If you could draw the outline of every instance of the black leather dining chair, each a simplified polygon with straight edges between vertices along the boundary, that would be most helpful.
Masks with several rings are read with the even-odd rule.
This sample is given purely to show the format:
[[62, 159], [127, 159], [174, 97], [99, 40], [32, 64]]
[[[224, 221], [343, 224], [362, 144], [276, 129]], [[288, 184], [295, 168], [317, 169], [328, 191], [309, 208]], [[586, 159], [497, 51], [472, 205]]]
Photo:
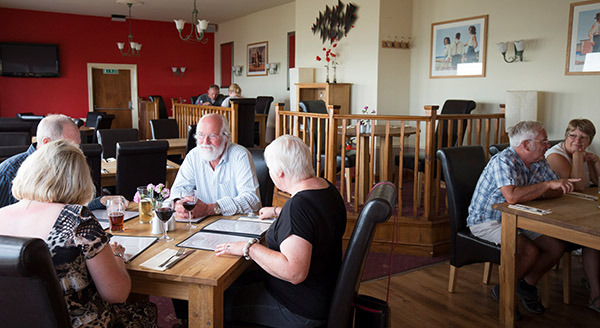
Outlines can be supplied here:
[[31, 125], [31, 136], [35, 136], [37, 132], [37, 128], [40, 122], [45, 116], [41, 115], [35, 115], [32, 113], [20, 113], [16, 115], [24, 122], [29, 122]]
[[[468, 216], [468, 210], [477, 182], [487, 163], [483, 147], [479, 146], [463, 146], [459, 147], [443, 148], [437, 151], [436, 156], [440, 160], [443, 174], [445, 178], [450, 227], [450, 271], [448, 289], [451, 293], [456, 290], [457, 269], [465, 265], [484, 262], [500, 264], [500, 246], [474, 236], [466, 225], [466, 220]], [[489, 281], [490, 264], [486, 264], [484, 275], [484, 283]]]
[[9, 158], [15, 155], [25, 152], [31, 146], [25, 145], [18, 145], [14, 146], [0, 146], [0, 163], [1, 163], [8, 158]]
[[98, 142], [102, 148], [102, 158], [106, 159], [109, 158], [116, 158], [116, 143], [123, 141], [139, 141], [139, 133], [137, 129], [103, 129], [96, 131]]
[[245, 147], [249, 148], [254, 146], [254, 127], [256, 98], [238, 98], [236, 99], [231, 99], [231, 104], [237, 104], [238, 108], [237, 133], [238, 138], [237, 143]]
[[30, 146], [32, 139], [30, 133], [26, 132], [0, 132], [0, 146], [6, 146], [23, 145]]
[[195, 137], [196, 131], [196, 126], [198, 125], [189, 125], [187, 130], [186, 143], [186, 155], [197, 145], [197, 141]]
[[70, 319], [63, 293], [62, 287], [59, 283], [54, 265], [46, 243], [40, 238], [26, 238], [10, 236], [0, 236], [0, 314], [1, 326], [9, 328], [18, 327], [38, 328], [47, 327], [71, 327]]
[[126, 142], [117, 142], [117, 151], [116, 190], [116, 194], [121, 195], [128, 199], [132, 199], [137, 190], [137, 187], [142, 185], [164, 183], [166, 182], [166, 175], [167, 153], [169, 146], [168, 141], [130, 141]]
[[274, 189], [274, 184], [269, 174], [269, 171], [264, 158], [264, 148], [248, 148], [252, 156], [253, 161], [255, 168], [256, 174], [258, 179], [261, 202], [263, 207], [272, 206], [273, 197]]
[[93, 182], [95, 187], [96, 193], [96, 197], [101, 196], [102, 191], [101, 180], [101, 160], [102, 146], [97, 143], [93, 143], [89, 144], [81, 144], [80, 148], [86, 157], [87, 162], [90, 169]]
[[179, 138], [179, 128], [176, 119], [158, 119], [156, 120], [150, 120], [150, 124], [152, 135], [152, 139], [164, 139]]
[[377, 224], [385, 222], [391, 217], [395, 206], [396, 198], [396, 188], [391, 182], [382, 182], [375, 185], [370, 191], [366, 202], [360, 213], [345, 252], [334, 291], [327, 321], [327, 327], [331, 327], [342, 328], [351, 327], [354, 301], [358, 294], [360, 283], [367, 257], [373, 238]]
[[[31, 138], [32, 124], [31, 122], [21, 121], [7, 121], [1, 120], [0, 123], [0, 132], [23, 132], [28, 134], [29, 141], [31, 142]], [[17, 120], [21, 120], [19, 119], [17, 118]]]
[[107, 114], [105, 115], [98, 115], [96, 118], [96, 123], [94, 127], [95, 129], [94, 133], [92, 134], [92, 138], [91, 142], [93, 143], [97, 143], [98, 141], [98, 131], [105, 129], [110, 129], [112, 125], [112, 121], [114, 120], [115, 116], [111, 114]]
[[154, 102], [156, 100], [158, 101], [159, 117], [159, 119], [167, 119], [168, 117], [167, 108], [166, 110], [166, 105], [162, 96], [158, 95], [152, 95], [147, 97], [149, 100]]
[[97, 117], [101, 115], [107, 115], [107, 113], [103, 111], [95, 111], [91, 112], [88, 112], [86, 117], [85, 126], [95, 128], [96, 126], [97, 121]]
[[269, 96], [257, 96], [256, 99], [255, 112], [257, 113], [264, 114], [268, 114], [270, 110], [271, 103], [273, 102], [274, 98], [275, 97]]

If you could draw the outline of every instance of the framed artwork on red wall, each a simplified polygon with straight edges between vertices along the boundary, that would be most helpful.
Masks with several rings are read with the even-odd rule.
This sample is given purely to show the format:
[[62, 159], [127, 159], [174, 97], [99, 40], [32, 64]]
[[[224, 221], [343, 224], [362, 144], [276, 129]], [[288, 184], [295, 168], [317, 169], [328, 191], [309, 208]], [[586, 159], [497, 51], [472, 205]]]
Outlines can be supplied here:
[[264, 42], [253, 43], [247, 45], [247, 76], [265, 76], [268, 74], [266, 64], [268, 60], [268, 41], [262, 41]]

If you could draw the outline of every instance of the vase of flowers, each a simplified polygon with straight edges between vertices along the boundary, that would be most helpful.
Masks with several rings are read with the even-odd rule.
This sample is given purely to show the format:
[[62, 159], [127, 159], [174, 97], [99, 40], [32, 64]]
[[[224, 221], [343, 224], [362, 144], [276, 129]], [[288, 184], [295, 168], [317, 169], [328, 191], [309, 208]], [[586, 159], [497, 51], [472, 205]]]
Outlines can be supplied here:
[[[363, 133], [370, 133], [371, 131], [371, 120], [369, 119], [361, 119], [360, 122], [360, 132]], [[362, 114], [368, 115], [371, 114], [375, 114], [377, 113], [376, 109], [371, 109], [370, 111], [368, 106], [364, 106], [362, 110]]]
[[[160, 183], [156, 185], [152, 184], [148, 184], [145, 188], [140, 187], [134, 196], [132, 200], [136, 203], [141, 203], [149, 200], [152, 206], [153, 211], [152, 216], [152, 234], [161, 234], [162, 230], [161, 226], [162, 222], [160, 222], [156, 216], [154, 211], [158, 205], [159, 206], [162, 201], [168, 198], [170, 194], [170, 190], [166, 188], [164, 184]], [[168, 231], [172, 231], [176, 229], [175, 219], [173, 217], [168, 223]]]
[[[333, 52], [333, 48], [337, 47], [337, 43], [335, 43], [330, 47], [332, 48], [326, 49], [328, 48], [324, 47], [322, 49], [325, 53], [324, 61], [327, 63], [325, 64], [326, 70], [326, 83], [330, 83], [329, 75], [329, 73], [330, 63], [332, 67], [334, 72], [333, 83], [337, 83], [336, 74], [336, 68], [338, 64], [337, 60], [337, 56], [338, 55]], [[316, 56], [316, 60], [319, 61], [323, 60], [320, 56]]]

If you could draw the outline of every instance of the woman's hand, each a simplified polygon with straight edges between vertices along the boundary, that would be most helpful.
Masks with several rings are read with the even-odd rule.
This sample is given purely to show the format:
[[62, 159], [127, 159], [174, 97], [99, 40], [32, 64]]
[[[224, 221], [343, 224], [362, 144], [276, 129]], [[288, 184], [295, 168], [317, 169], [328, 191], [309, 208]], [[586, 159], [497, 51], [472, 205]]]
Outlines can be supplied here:
[[225, 255], [229, 255], [242, 256], [243, 254], [243, 249], [247, 243], [242, 241], [243, 242], [231, 242], [217, 245], [215, 249], [216, 255], [217, 256]]
[[113, 254], [115, 254], [115, 256], [119, 256], [119, 255], [116, 254], [120, 254], [120, 257], [123, 258], [123, 256], [125, 252], [125, 248], [121, 245], [116, 242], [114, 242], [110, 244]]
[[277, 207], [264, 207], [259, 210], [259, 219], [262, 219], [277, 218], [280, 212], [281, 208]]
[[592, 165], [599, 161], [600, 159], [596, 154], [589, 152], [585, 152], [585, 161], [588, 162], [589, 165]]

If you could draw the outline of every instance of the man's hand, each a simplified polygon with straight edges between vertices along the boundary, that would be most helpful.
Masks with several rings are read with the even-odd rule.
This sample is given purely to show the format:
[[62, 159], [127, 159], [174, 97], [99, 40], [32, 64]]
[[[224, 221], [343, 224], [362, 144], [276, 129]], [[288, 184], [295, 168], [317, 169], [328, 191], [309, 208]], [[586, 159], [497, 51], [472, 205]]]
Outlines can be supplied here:
[[179, 199], [175, 201], [175, 212], [176, 218], [184, 218], [184, 219], [188, 217], [188, 213], [185, 209], [182, 204], [182, 201]]
[[204, 102], [202, 105], [206, 106], [210, 106], [212, 104], [209, 102]]
[[562, 190], [563, 193], [567, 193], [573, 191], [574, 187], [573, 183], [582, 180], [579, 178], [571, 178], [569, 179], [563, 179], [548, 181], [548, 185], [551, 190]]

